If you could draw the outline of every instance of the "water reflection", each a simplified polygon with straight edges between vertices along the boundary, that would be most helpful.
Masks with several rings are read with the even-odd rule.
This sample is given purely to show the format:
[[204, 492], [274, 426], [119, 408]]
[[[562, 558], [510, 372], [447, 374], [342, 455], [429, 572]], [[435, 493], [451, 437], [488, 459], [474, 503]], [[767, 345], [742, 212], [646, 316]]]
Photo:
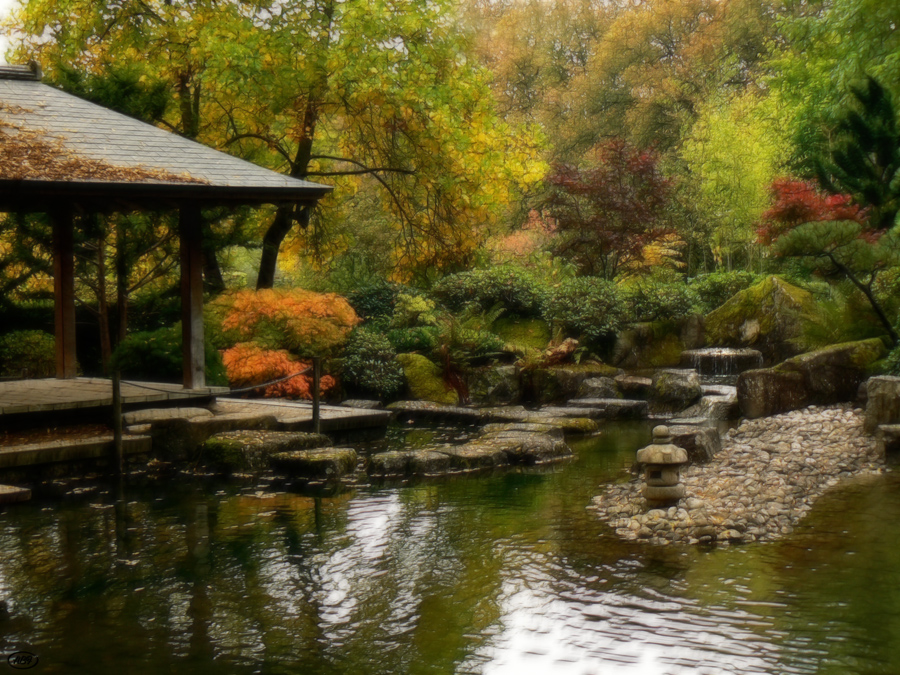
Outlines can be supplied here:
[[900, 665], [892, 650], [900, 638], [900, 486], [894, 476], [854, 484], [822, 501], [795, 535], [781, 543], [715, 550], [644, 547], [617, 541], [584, 507], [604, 482], [620, 479], [634, 449], [646, 442], [647, 428], [622, 428], [599, 440], [578, 444], [578, 461], [549, 472], [525, 472], [390, 488], [369, 488], [335, 497], [314, 497], [227, 486], [158, 485], [128, 489], [125, 502], [100, 491], [83, 503], [28, 503], [0, 512], [0, 636], [4, 655], [23, 648], [40, 655], [42, 672], [57, 673], [512, 673], [897, 673]]

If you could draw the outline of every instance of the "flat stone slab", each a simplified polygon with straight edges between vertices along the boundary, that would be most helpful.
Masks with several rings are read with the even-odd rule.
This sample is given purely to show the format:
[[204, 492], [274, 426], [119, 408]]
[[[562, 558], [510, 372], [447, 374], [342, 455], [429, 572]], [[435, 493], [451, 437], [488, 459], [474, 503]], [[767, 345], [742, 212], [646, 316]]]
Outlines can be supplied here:
[[[85, 439], [50, 441], [39, 443], [8, 446], [0, 448], [0, 469], [17, 468], [63, 462], [96, 459], [105, 459], [112, 456], [114, 445], [113, 434], [104, 434], [93, 438]], [[123, 451], [125, 455], [148, 453], [151, 449], [151, 437], [127, 435], [123, 437]]]
[[7, 485], [0, 485], [0, 504], [7, 504], [28, 501], [31, 497], [31, 489]]
[[356, 471], [358, 459], [356, 451], [350, 448], [341, 448], [327, 447], [307, 450], [297, 450], [273, 454], [270, 458], [271, 465], [279, 473], [295, 478], [302, 478], [312, 480], [336, 481]]
[[452, 421], [464, 424], [479, 424], [489, 419], [488, 409], [480, 409], [446, 405], [425, 401], [398, 401], [388, 405], [386, 409], [396, 414], [399, 419], [432, 420], [441, 420]]
[[209, 418], [213, 417], [213, 413], [205, 408], [188, 407], [184, 408], [152, 408], [133, 411], [122, 414], [123, 424], [130, 425], [149, 424], [162, 419], [171, 419], [175, 418], [186, 419]]
[[641, 419], [647, 417], [649, 410], [649, 403], [643, 400], [625, 399], [583, 398], [570, 400], [567, 405], [571, 407], [594, 411], [590, 417], [608, 419]]
[[341, 402], [341, 406], [351, 408], [371, 410], [381, 410], [385, 408], [381, 401], [377, 400], [349, 399]]
[[539, 410], [527, 410], [519, 406], [506, 408], [502, 407], [483, 409], [492, 423], [500, 423], [517, 422], [543, 425], [558, 428], [570, 433], [587, 434], [595, 432], [600, 428], [591, 417], [592, 410], [584, 410], [582, 414], [578, 414], [580, 409], [557, 407], [546, 407]]

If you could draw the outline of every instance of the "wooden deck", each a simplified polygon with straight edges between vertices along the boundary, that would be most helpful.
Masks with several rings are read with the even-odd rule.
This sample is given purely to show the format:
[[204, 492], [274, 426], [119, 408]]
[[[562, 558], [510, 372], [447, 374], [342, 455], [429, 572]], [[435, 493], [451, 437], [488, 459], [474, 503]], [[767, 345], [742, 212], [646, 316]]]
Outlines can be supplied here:
[[[26, 413], [64, 411], [85, 408], [104, 408], [112, 405], [112, 387], [111, 380], [100, 378], [59, 379], [20, 380], [0, 382], [0, 416]], [[141, 404], [183, 402], [206, 399], [229, 392], [228, 387], [207, 387], [199, 389], [184, 389], [180, 384], [122, 381], [123, 407], [134, 407]]]

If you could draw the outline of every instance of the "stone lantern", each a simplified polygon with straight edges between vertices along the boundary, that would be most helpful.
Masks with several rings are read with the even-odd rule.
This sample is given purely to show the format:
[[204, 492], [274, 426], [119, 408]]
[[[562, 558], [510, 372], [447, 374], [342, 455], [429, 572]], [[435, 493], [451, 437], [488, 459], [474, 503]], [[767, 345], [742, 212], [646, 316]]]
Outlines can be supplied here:
[[680, 482], [680, 468], [688, 463], [688, 456], [686, 450], [672, 444], [668, 428], [661, 425], [653, 429], [653, 443], [637, 452], [637, 462], [643, 467], [645, 483], [642, 492], [649, 506], [653, 508], [672, 505], [685, 496], [684, 486]]

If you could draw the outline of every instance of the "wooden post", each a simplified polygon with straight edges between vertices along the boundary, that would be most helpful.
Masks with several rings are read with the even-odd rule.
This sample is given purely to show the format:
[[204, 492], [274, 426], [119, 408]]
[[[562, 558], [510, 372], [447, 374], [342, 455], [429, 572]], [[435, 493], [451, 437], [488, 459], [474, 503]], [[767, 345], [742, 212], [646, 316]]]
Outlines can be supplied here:
[[55, 326], [56, 374], [57, 379], [68, 379], [77, 377], [76, 344], [75, 300], [74, 241], [72, 208], [68, 206], [54, 211], [51, 215], [53, 240]]
[[121, 382], [120, 371], [116, 367], [112, 374], [113, 427], [114, 443], [114, 461], [116, 469], [116, 473], [120, 475], [124, 474], [123, 426], [122, 411]]
[[187, 389], [205, 388], [205, 368], [202, 281], [202, 246], [201, 215], [199, 206], [194, 203], [181, 206], [179, 222], [181, 279], [183, 358], [183, 385]]
[[321, 357], [315, 356], [313, 360], [312, 400], [313, 433], [321, 433], [320, 412], [320, 389], [321, 367]]

